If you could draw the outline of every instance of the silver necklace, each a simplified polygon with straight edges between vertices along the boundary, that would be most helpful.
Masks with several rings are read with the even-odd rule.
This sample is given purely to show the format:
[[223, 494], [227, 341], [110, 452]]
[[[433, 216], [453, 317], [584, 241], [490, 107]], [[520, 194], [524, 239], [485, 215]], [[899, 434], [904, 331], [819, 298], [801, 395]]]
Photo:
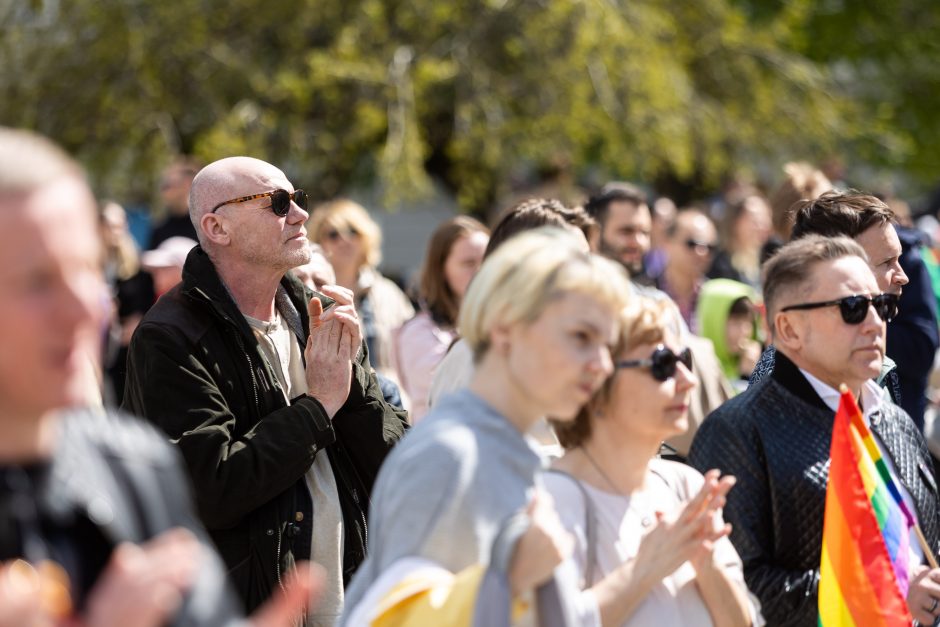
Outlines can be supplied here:
[[653, 520], [651, 516], [645, 513], [641, 513], [636, 511], [638, 509], [636, 495], [625, 495], [614, 483], [590, 454], [585, 446], [581, 446], [581, 449], [588, 460], [600, 476], [612, 490], [618, 496], [629, 499], [628, 509], [633, 509], [636, 513], [640, 515], [640, 521], [643, 528], [648, 527], [652, 524]]

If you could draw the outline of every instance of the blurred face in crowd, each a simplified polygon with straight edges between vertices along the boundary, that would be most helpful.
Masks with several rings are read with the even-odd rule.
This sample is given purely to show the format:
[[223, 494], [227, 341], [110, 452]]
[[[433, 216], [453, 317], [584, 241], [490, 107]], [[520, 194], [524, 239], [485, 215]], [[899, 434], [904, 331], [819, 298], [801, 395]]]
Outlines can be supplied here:
[[652, 223], [651, 230], [651, 247], [662, 247], [668, 239], [666, 234], [668, 230], [675, 221], [677, 210], [675, 203], [670, 199], [666, 197], [659, 197], [653, 204], [651, 212]]
[[[308, 262], [310, 258], [310, 251], [304, 224], [310, 215], [291, 200], [289, 212], [283, 218], [272, 212], [270, 196], [243, 202], [226, 204], [218, 208], [215, 215], [225, 222], [229, 254], [254, 266], [283, 272]], [[295, 188], [279, 169], [262, 161], [251, 159], [235, 162], [231, 165], [236, 174], [231, 183], [218, 193], [224, 195], [213, 204], [227, 200], [281, 189], [293, 193]]]
[[643, 257], [650, 249], [651, 217], [650, 210], [646, 204], [639, 205], [628, 201], [615, 201], [610, 203], [603, 224], [601, 238], [601, 247], [603, 254], [623, 264], [632, 275], [642, 272]]
[[770, 236], [772, 228], [771, 219], [771, 209], [765, 200], [758, 196], [751, 196], [744, 201], [744, 205], [734, 225], [734, 236], [738, 247], [744, 249], [760, 249]]
[[735, 314], [728, 317], [726, 323], [726, 331], [725, 335], [728, 349], [731, 354], [739, 354], [746, 343], [753, 338], [755, 323], [753, 314]]
[[869, 264], [881, 291], [900, 294], [903, 286], [907, 284], [909, 280], [900, 265], [899, 260], [902, 250], [898, 236], [893, 225], [889, 223], [874, 225], [857, 236], [855, 240], [865, 251], [869, 259]]
[[462, 299], [472, 278], [480, 268], [489, 238], [487, 234], [479, 231], [472, 231], [455, 240], [448, 254], [444, 264], [444, 276], [447, 283], [453, 293], [458, 299]]
[[703, 277], [710, 265], [717, 246], [717, 235], [715, 227], [707, 216], [697, 211], [683, 211], [676, 216], [675, 232], [668, 242], [668, 267], [670, 271], [699, 278]]
[[[644, 438], [662, 439], [685, 432], [688, 428], [688, 413], [691, 391], [696, 384], [695, 375], [679, 362], [674, 375], [661, 382], [654, 378], [649, 367], [620, 368], [615, 371], [607, 404], [600, 412], [603, 420], [613, 421], [620, 430]], [[649, 359], [660, 343], [641, 344], [616, 356], [617, 362]], [[685, 348], [673, 333], [665, 332], [662, 345], [678, 354]]]
[[161, 197], [164, 204], [173, 215], [185, 215], [188, 210], [188, 199], [193, 177], [186, 168], [178, 164], [173, 164], [166, 168], [163, 173], [159, 184]]
[[108, 306], [108, 295], [101, 271], [101, 257], [95, 213], [95, 202], [86, 184], [77, 178], [65, 178], [50, 183], [28, 195], [0, 196], [0, 359], [0, 415], [16, 417], [37, 417], [52, 409], [78, 404], [85, 398], [86, 371], [95, 357]]
[[113, 248], [117, 246], [128, 229], [126, 214], [123, 208], [116, 203], [108, 202], [102, 210], [101, 219], [101, 236], [104, 245], [109, 248]]
[[335, 268], [349, 269], [358, 271], [365, 262], [365, 251], [362, 236], [354, 227], [337, 222], [329, 223], [324, 224], [321, 234], [317, 234], [317, 243], [322, 246], [327, 257]]
[[609, 348], [616, 337], [617, 327], [616, 315], [609, 307], [589, 296], [569, 292], [552, 299], [539, 316], [530, 323], [520, 322], [494, 331], [490, 350], [500, 351], [507, 360], [512, 383], [520, 397], [527, 399], [536, 414], [563, 420], [571, 420], [580, 407], [590, 399], [613, 369]]
[[292, 270], [293, 274], [306, 286], [316, 291], [321, 291], [323, 285], [336, 285], [336, 279], [335, 273], [331, 265], [324, 255], [318, 252], [313, 252], [308, 263], [297, 267]]
[[885, 344], [885, 324], [870, 305], [864, 321], [854, 326], [843, 321], [838, 305], [806, 310], [778, 311], [789, 305], [830, 301], [853, 295], [873, 296], [882, 293], [868, 265], [861, 257], [847, 256], [816, 264], [804, 284], [807, 288], [802, 294], [797, 291], [781, 300], [775, 319], [777, 330], [775, 341], [795, 363], [835, 389], [843, 382], [856, 393], [863, 382], [878, 375], [883, 361]]

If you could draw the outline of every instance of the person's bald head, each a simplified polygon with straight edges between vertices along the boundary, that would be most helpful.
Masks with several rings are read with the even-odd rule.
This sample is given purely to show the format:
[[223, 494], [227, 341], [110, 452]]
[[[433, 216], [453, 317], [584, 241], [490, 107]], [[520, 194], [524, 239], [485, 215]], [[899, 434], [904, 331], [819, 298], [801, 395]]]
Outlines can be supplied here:
[[275, 189], [294, 190], [285, 174], [278, 168], [262, 160], [243, 156], [237, 156], [218, 160], [201, 169], [193, 180], [189, 198], [189, 213], [201, 245], [205, 248], [212, 243], [205, 237], [203, 218], [218, 204], [233, 199]]

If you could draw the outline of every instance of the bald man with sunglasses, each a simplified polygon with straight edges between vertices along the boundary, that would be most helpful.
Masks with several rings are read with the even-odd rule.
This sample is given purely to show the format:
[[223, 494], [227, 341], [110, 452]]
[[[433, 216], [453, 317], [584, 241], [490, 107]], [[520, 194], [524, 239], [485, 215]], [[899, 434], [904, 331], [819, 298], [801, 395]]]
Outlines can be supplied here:
[[404, 433], [407, 417], [383, 400], [362, 339], [351, 292], [338, 286], [324, 286], [319, 293], [308, 290], [287, 271], [310, 261], [305, 192], [294, 187], [281, 170], [261, 160], [236, 156], [209, 164], [195, 177], [190, 194], [190, 214], [201, 244], [189, 252], [181, 283], [160, 299], [139, 325], [130, 346], [124, 407], [157, 424], [182, 451], [193, 482], [199, 511], [230, 570], [231, 578], [249, 611], [276, 591], [295, 561], [312, 559], [326, 567], [327, 575], [325, 596], [312, 618], [314, 625], [333, 625], [342, 610], [344, 586], [364, 558], [366, 546], [366, 516], [371, 488], [385, 455]]
[[[881, 290], [862, 247], [850, 238], [810, 235], [786, 245], [765, 265], [763, 285], [768, 322], [777, 351], [773, 372], [716, 410], [704, 421], [693, 442], [688, 461], [699, 470], [717, 468], [738, 478], [723, 513], [733, 527], [731, 539], [742, 559], [748, 588], [761, 600], [763, 617], [772, 625], [816, 625], [819, 571], [833, 419], [839, 404], [839, 386], [844, 383], [854, 395], [908, 507], [916, 516], [934, 556], [940, 549], [940, 503], [925, 440], [911, 419], [873, 379], [880, 372], [885, 349], [886, 323], [897, 314], [898, 294]], [[916, 538], [912, 533], [909, 608], [914, 618], [929, 626], [940, 613], [940, 570], [930, 570]]]

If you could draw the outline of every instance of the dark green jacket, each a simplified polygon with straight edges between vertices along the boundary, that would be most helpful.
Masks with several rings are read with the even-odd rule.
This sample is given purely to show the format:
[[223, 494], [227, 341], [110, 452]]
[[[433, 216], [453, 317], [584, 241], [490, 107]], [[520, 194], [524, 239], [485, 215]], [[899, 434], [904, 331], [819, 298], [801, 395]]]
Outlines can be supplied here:
[[[129, 352], [124, 408], [147, 419], [163, 429], [179, 447], [188, 466], [200, 515], [228, 566], [234, 584], [250, 612], [270, 596], [294, 561], [311, 557], [313, 503], [304, 477], [317, 454], [328, 454], [336, 479], [344, 520], [344, 579], [346, 583], [364, 558], [367, 539], [366, 517], [369, 496], [383, 458], [406, 430], [405, 412], [393, 409], [383, 399], [364, 346], [354, 367], [350, 396], [331, 422], [319, 401], [305, 395], [286, 403], [276, 376], [208, 256], [198, 246], [187, 256], [182, 283], [163, 296], [142, 320], [133, 337]], [[311, 294], [289, 275], [280, 282], [276, 306], [304, 347], [309, 329], [306, 304]]]

